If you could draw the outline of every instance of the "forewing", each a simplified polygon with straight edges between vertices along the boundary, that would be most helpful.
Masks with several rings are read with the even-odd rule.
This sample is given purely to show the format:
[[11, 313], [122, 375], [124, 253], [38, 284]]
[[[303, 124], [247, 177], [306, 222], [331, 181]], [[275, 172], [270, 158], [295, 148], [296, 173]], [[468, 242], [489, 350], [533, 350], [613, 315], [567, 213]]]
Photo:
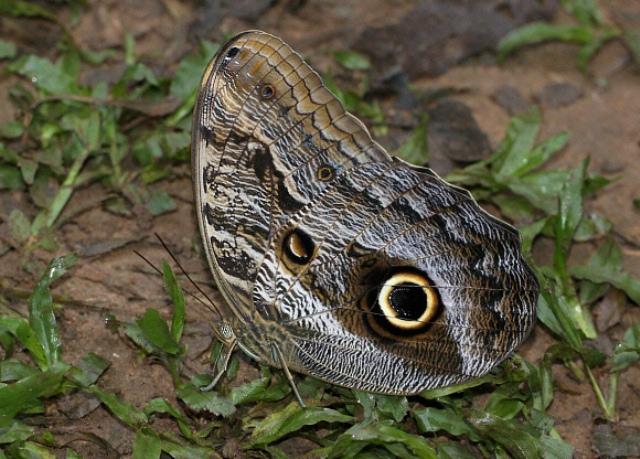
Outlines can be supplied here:
[[249, 32], [237, 36], [224, 46], [208, 67], [203, 78], [194, 115], [192, 155], [197, 216], [210, 266], [219, 286], [236, 315], [251, 308], [251, 292], [271, 234], [278, 223], [289, 214], [302, 208], [327, 186], [333, 177], [357, 164], [388, 158], [383, 149], [373, 141], [362, 123], [345, 111], [333, 95], [326, 89], [318, 75], [290, 47], [274, 36], [261, 32]]

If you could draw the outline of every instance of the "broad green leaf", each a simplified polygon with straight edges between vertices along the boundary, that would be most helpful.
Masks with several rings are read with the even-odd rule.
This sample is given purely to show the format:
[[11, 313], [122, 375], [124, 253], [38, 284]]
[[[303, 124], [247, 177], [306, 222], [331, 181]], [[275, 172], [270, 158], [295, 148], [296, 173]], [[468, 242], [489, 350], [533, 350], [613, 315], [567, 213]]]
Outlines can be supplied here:
[[56, 455], [52, 451], [37, 443], [29, 441], [25, 441], [27, 442], [14, 444], [10, 449], [11, 451], [11, 457], [19, 458], [48, 459], [56, 459]]
[[110, 363], [98, 355], [91, 352], [89, 352], [81, 359], [75, 367], [73, 367], [69, 373], [69, 377], [82, 386], [89, 386], [95, 383], [102, 374], [106, 371], [110, 364]]
[[23, 243], [28, 240], [31, 235], [31, 223], [24, 213], [18, 209], [13, 209], [9, 215], [8, 221], [11, 234], [11, 236], [14, 240], [18, 242]]
[[425, 433], [437, 432], [442, 430], [454, 436], [466, 435], [473, 441], [479, 441], [477, 433], [472, 425], [466, 422], [464, 418], [452, 409], [448, 407], [442, 409], [430, 407], [414, 410], [413, 412], [419, 431]]
[[196, 51], [182, 59], [171, 81], [169, 90], [169, 94], [182, 100], [184, 100], [195, 94], [199, 86], [203, 74], [208, 63], [219, 49], [219, 44], [207, 41], [203, 41]]
[[427, 128], [428, 118], [425, 114], [416, 128], [412, 132], [404, 143], [399, 147], [395, 153], [397, 156], [408, 162], [418, 165], [423, 165], [429, 160], [427, 138]]
[[587, 241], [601, 237], [610, 232], [613, 225], [611, 221], [604, 217], [597, 214], [584, 215], [578, 226], [574, 235], [574, 241], [581, 242]]
[[87, 392], [97, 396], [100, 401], [106, 406], [108, 410], [126, 425], [133, 428], [137, 428], [148, 423], [148, 419], [146, 415], [131, 404], [121, 399], [115, 394], [102, 389], [94, 384], [85, 389]]
[[595, 0], [560, 0], [564, 8], [577, 19], [580, 24], [596, 26], [602, 23], [602, 17]]
[[177, 388], [176, 395], [190, 408], [197, 411], [207, 411], [215, 415], [226, 417], [234, 413], [236, 409], [231, 399], [221, 395], [214, 391], [203, 392], [197, 387], [190, 383], [186, 383]]
[[17, 52], [15, 44], [11, 42], [3, 40], [0, 40], [0, 59], [4, 59], [11, 58], [15, 57]]
[[535, 437], [522, 425], [513, 421], [507, 421], [490, 414], [486, 413], [479, 417], [469, 419], [470, 421], [482, 435], [490, 438], [509, 452], [512, 457], [520, 459], [525, 459], [541, 457], [544, 450], [539, 439]]
[[474, 459], [476, 458], [465, 446], [458, 443], [450, 442], [442, 444], [438, 447], [438, 459]]
[[537, 306], [537, 318], [559, 336], [564, 337], [566, 341], [574, 350], [579, 351], [582, 347], [582, 337], [579, 330], [570, 318], [569, 314], [565, 309], [565, 302], [561, 303], [559, 297], [554, 290], [555, 285], [545, 278], [539, 278], [541, 285], [541, 290]]
[[330, 423], [350, 423], [354, 418], [329, 408], [311, 407], [302, 408], [297, 401], [291, 403], [284, 408], [271, 414], [264, 419], [256, 422], [247, 446], [248, 448], [267, 445], [293, 432], [295, 432], [306, 426], [314, 425], [325, 422]]
[[0, 4], [0, 14], [18, 17], [38, 17], [51, 20], [56, 21], [55, 15], [47, 9], [37, 4], [23, 0], [3, 0]]
[[505, 135], [492, 158], [492, 171], [495, 178], [498, 182], [504, 183], [513, 180], [517, 171], [527, 171], [529, 163], [531, 160], [531, 154], [540, 126], [540, 114], [536, 109], [529, 112], [512, 118], [508, 127]]
[[165, 289], [171, 298], [173, 303], [172, 319], [171, 328], [171, 333], [176, 343], [179, 343], [181, 339], [184, 327], [185, 315], [185, 299], [181, 287], [180, 287], [170, 266], [163, 259], [162, 266], [163, 277]]
[[542, 231], [545, 226], [548, 222], [548, 216], [547, 218], [543, 218], [528, 225], [519, 228], [520, 233], [522, 241], [522, 249], [525, 254], [531, 253], [532, 246], [534, 241], [537, 237]]
[[174, 355], [178, 354], [181, 349], [171, 333], [165, 321], [160, 315], [158, 311], [154, 309], [147, 309], [143, 317], [137, 320], [137, 324], [142, 332], [145, 338], [158, 349], [169, 354]]
[[62, 276], [70, 266], [74, 264], [76, 260], [76, 256], [70, 255], [53, 259], [49, 264], [40, 280], [36, 286], [28, 302], [29, 310], [29, 324], [43, 348], [46, 360], [46, 364], [42, 369], [47, 369], [60, 361], [61, 355], [61, 343], [59, 334], [53, 309], [53, 300], [50, 291], [51, 284]]
[[365, 55], [361, 53], [355, 51], [349, 50], [342, 50], [334, 52], [334, 57], [338, 63], [347, 69], [352, 70], [368, 70], [371, 65], [369, 58]]
[[611, 371], [615, 372], [619, 372], [624, 370], [632, 364], [640, 360], [640, 323], [636, 323], [626, 330], [621, 341], [617, 345], [614, 350], [613, 361], [613, 366]]
[[567, 180], [569, 175], [567, 171], [559, 170], [532, 172], [516, 180], [511, 181], [507, 185], [512, 192], [527, 199], [535, 207], [543, 211], [548, 215], [555, 215], [558, 210], [558, 197], [561, 193], [563, 187]]
[[20, 317], [0, 316], [0, 332], [6, 332], [16, 337], [21, 344], [27, 349], [37, 365], [41, 368], [43, 368], [47, 366], [46, 360], [45, 351], [36, 334], [27, 321]]
[[24, 184], [21, 173], [20, 169], [14, 166], [0, 163], [0, 189], [17, 190], [24, 188]]
[[146, 204], [147, 209], [155, 216], [160, 215], [174, 210], [178, 207], [173, 199], [166, 191], [162, 190], [156, 190], [152, 191], [149, 199]]
[[33, 435], [35, 429], [31, 426], [26, 425], [18, 421], [14, 420], [7, 425], [0, 425], [0, 444], [9, 444], [15, 442], [22, 441], [26, 440]]
[[623, 270], [622, 261], [622, 254], [619, 248], [613, 239], [607, 239], [584, 265], [578, 266], [571, 268], [571, 274], [577, 278], [588, 280], [597, 284], [604, 283], [608, 283], [625, 292], [630, 299], [636, 304], [640, 304], [640, 280], [631, 276]]
[[540, 438], [540, 443], [543, 450], [543, 459], [572, 459], [574, 456], [574, 449], [571, 445], [559, 438], [556, 438], [549, 435], [542, 435]]
[[414, 457], [427, 459], [436, 458], [436, 454], [434, 449], [430, 445], [425, 438], [405, 432], [397, 427], [393, 426], [390, 421], [383, 421], [377, 422], [365, 421], [351, 427], [339, 436], [333, 445], [328, 451], [327, 458], [348, 458], [355, 457], [363, 449], [371, 445], [379, 445], [391, 450], [392, 454], [402, 451], [393, 447], [399, 444], [405, 446], [410, 452], [410, 454], [401, 456], [410, 458]]
[[204, 458], [211, 459], [221, 459], [221, 456], [212, 448], [201, 447], [193, 445], [184, 445], [174, 441], [162, 437], [161, 442], [161, 449], [174, 459], [200, 459]]
[[29, 376], [14, 383], [0, 387], [0, 425], [4, 425], [18, 414], [27, 410], [33, 406], [39, 399], [56, 394], [60, 389], [64, 374], [68, 367], [63, 364], [57, 364], [42, 372]]
[[242, 385], [231, 388], [230, 397], [234, 405], [249, 403], [259, 401], [267, 401], [271, 402], [280, 400], [287, 396], [291, 391], [290, 386], [286, 380], [282, 379], [278, 380], [272, 384], [270, 374], [268, 372], [262, 376]]
[[559, 24], [551, 24], [543, 22], [533, 22], [517, 29], [511, 32], [501, 39], [497, 47], [499, 59], [503, 59], [507, 55], [524, 46], [539, 43], [546, 41], [553, 40], [583, 44], [590, 42], [593, 38], [592, 31], [590, 27]]
[[80, 91], [76, 83], [76, 74], [65, 68], [63, 60], [61, 59], [54, 63], [47, 59], [36, 55], [29, 55], [21, 58], [9, 65], [9, 69], [29, 79], [35, 86], [44, 91], [53, 95], [61, 95], [79, 93]]
[[24, 127], [21, 121], [17, 120], [12, 120], [1, 125], [0, 126], [0, 137], [8, 139], [15, 139], [20, 137], [24, 132]]
[[136, 433], [133, 448], [133, 459], [156, 459], [160, 458], [162, 451], [162, 442], [157, 436], [146, 433], [144, 428]]
[[13, 358], [9, 359], [3, 360], [0, 361], [0, 383], [6, 383], [16, 381], [39, 373], [39, 369]]

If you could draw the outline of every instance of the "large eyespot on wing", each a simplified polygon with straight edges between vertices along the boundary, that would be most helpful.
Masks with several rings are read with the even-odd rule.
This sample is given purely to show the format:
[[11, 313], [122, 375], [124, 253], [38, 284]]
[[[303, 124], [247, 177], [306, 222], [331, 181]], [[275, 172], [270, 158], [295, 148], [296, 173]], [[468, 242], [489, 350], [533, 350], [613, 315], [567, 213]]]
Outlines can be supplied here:
[[520, 255], [519, 237], [514, 229], [484, 212], [468, 193], [447, 184], [430, 171], [417, 169], [395, 160], [390, 162], [364, 164], [336, 178], [332, 187], [283, 226], [283, 232], [290, 226], [304, 232], [313, 244], [315, 254], [303, 270], [288, 271], [276, 259], [261, 266], [261, 278], [266, 282], [254, 288], [254, 294], [263, 295], [278, 306], [280, 318], [290, 335], [290, 353], [297, 356], [298, 369], [338, 384], [385, 393], [415, 393], [425, 389], [458, 382], [484, 374], [509, 355], [525, 338], [533, 325], [538, 287], [534, 276]]

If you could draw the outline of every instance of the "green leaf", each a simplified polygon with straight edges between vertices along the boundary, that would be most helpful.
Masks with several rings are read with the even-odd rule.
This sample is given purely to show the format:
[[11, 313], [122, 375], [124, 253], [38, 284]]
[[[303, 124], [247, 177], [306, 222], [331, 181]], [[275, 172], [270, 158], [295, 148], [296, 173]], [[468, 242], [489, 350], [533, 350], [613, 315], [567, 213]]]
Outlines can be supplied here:
[[171, 333], [176, 343], [179, 343], [181, 339], [184, 327], [185, 315], [185, 301], [183, 293], [170, 266], [163, 259], [162, 266], [163, 277], [165, 289], [171, 298], [174, 306], [172, 313]]
[[616, 346], [614, 350], [612, 372], [621, 372], [640, 359], [640, 323], [636, 323], [628, 328], [625, 332], [621, 341]]
[[[396, 456], [410, 458], [418, 457], [428, 459], [437, 457], [435, 451], [424, 438], [406, 432], [392, 425], [390, 420], [377, 422], [365, 421], [351, 427], [339, 436], [328, 450], [327, 458], [353, 458], [363, 449], [371, 445], [382, 445]], [[409, 449], [411, 453], [397, 454], [404, 450], [395, 446], [402, 445]]]
[[10, 59], [16, 56], [17, 51], [14, 43], [4, 40], [0, 40], [0, 59]]
[[6, 383], [19, 380], [38, 373], [38, 369], [34, 367], [15, 359], [11, 358], [12, 359], [0, 360], [0, 383]]
[[11, 236], [14, 240], [20, 243], [23, 243], [27, 241], [31, 235], [31, 223], [22, 211], [18, 209], [13, 209], [9, 215], [9, 220], [8, 220]]
[[293, 432], [295, 432], [306, 426], [309, 426], [324, 422], [331, 423], [350, 423], [354, 418], [329, 408], [311, 407], [302, 408], [297, 402], [292, 402], [281, 410], [271, 414], [264, 419], [255, 423], [247, 448], [267, 445]]
[[17, 190], [24, 188], [24, 183], [22, 177], [21, 171], [16, 167], [10, 165], [4, 164], [0, 164], [0, 189]]
[[499, 59], [504, 59], [507, 55], [524, 46], [543, 42], [553, 40], [583, 44], [590, 42], [592, 39], [592, 30], [590, 27], [559, 24], [551, 24], [543, 22], [533, 22], [519, 28], [509, 33], [498, 43], [497, 50]]
[[185, 100], [194, 94], [198, 88], [205, 69], [208, 63], [219, 49], [219, 44], [208, 41], [203, 41], [198, 48], [196, 52], [190, 54], [181, 60], [179, 65], [171, 81], [169, 92], [170, 95], [181, 100]]
[[39, 17], [55, 21], [56, 19], [53, 13], [37, 4], [22, 0], [3, 0], [0, 4], [0, 14], [17, 17]]
[[347, 69], [352, 70], [367, 70], [371, 67], [371, 63], [368, 57], [361, 53], [355, 51], [347, 50], [342, 50], [334, 52], [334, 57], [338, 63]]
[[15, 442], [23, 441], [28, 439], [34, 432], [34, 428], [30, 426], [24, 424], [18, 421], [13, 420], [6, 426], [0, 424], [0, 444], [9, 444]]
[[45, 352], [34, 331], [26, 320], [20, 317], [0, 316], [0, 333], [9, 333], [17, 338], [23, 346], [27, 349], [34, 360], [39, 367], [42, 368], [46, 367], [46, 361]]
[[146, 339], [156, 347], [164, 352], [172, 355], [176, 355], [182, 350], [169, 330], [167, 324], [162, 318], [157, 310], [151, 308], [146, 310], [145, 314], [136, 322]]
[[89, 386], [95, 383], [102, 374], [106, 371], [110, 364], [109, 362], [98, 355], [91, 352], [89, 352], [78, 362], [77, 366], [73, 367], [69, 373], [69, 377], [82, 386]]
[[0, 388], [0, 425], [4, 425], [18, 414], [28, 410], [37, 402], [41, 399], [58, 393], [60, 389], [64, 374], [68, 367], [63, 364], [57, 364], [46, 370], [20, 380], [15, 383], [6, 385]]
[[271, 402], [280, 400], [287, 396], [291, 391], [290, 384], [284, 379], [278, 380], [270, 385], [271, 377], [268, 368], [261, 378], [255, 379], [249, 382], [231, 389], [230, 396], [232, 403], [236, 405], [260, 401], [266, 401]]
[[152, 215], [157, 216], [174, 210], [178, 207], [173, 199], [166, 191], [162, 190], [154, 190], [151, 194], [149, 199], [146, 204], [147, 209], [151, 212]]
[[76, 83], [76, 74], [72, 73], [72, 69], [65, 68], [63, 60], [59, 59], [55, 64], [45, 58], [34, 55], [29, 55], [21, 58], [9, 65], [10, 70], [27, 78], [38, 88], [52, 95], [61, 95], [79, 93], [80, 91]]
[[592, 256], [585, 265], [578, 266], [571, 268], [571, 274], [578, 279], [585, 279], [598, 284], [603, 283], [609, 283], [615, 287], [625, 292], [630, 299], [637, 304], [640, 304], [640, 280], [631, 276], [623, 270], [622, 261], [622, 253], [613, 239], [606, 239], [605, 241]]
[[543, 453], [543, 449], [539, 440], [527, 431], [525, 427], [512, 421], [507, 421], [493, 415], [487, 413], [479, 417], [470, 419], [470, 421], [482, 435], [490, 438], [509, 452], [512, 457], [520, 459], [527, 459], [537, 457], [541, 457]]
[[137, 428], [148, 423], [148, 419], [146, 415], [129, 403], [120, 399], [120, 398], [113, 393], [104, 390], [97, 386], [94, 385], [84, 389], [89, 393], [94, 395], [108, 408], [111, 413], [128, 426], [133, 428]]
[[13, 459], [13, 457], [17, 458], [52, 459], [56, 459], [56, 455], [51, 451], [38, 443], [28, 441], [26, 442], [12, 445], [10, 454]]
[[61, 353], [61, 343], [59, 334], [53, 309], [53, 300], [49, 289], [52, 283], [61, 277], [66, 271], [71, 266], [75, 263], [76, 257], [72, 255], [52, 259], [29, 299], [29, 325], [33, 330], [36, 337], [44, 349], [46, 364], [42, 369], [47, 369], [60, 361]]
[[8, 139], [16, 139], [23, 135], [24, 131], [24, 127], [21, 121], [13, 120], [0, 125], [0, 137]]
[[404, 160], [417, 165], [424, 165], [428, 160], [427, 126], [428, 121], [428, 117], [423, 115], [420, 122], [407, 139], [398, 149], [395, 154]]
[[494, 155], [490, 158], [493, 176], [497, 182], [505, 183], [512, 180], [516, 172], [522, 170], [528, 170], [528, 166], [530, 161], [531, 152], [534, 147], [535, 141], [539, 131], [540, 123], [540, 115], [538, 110], [532, 110], [524, 114], [512, 118], [507, 129], [505, 136], [501, 141]]
[[477, 433], [471, 424], [467, 423], [463, 417], [452, 409], [448, 407], [441, 409], [430, 407], [414, 410], [413, 412], [419, 431], [425, 433], [437, 432], [442, 430], [454, 436], [460, 436], [464, 435], [468, 436], [470, 440], [477, 441], [479, 440]]
[[602, 17], [595, 0], [560, 0], [564, 8], [577, 19], [580, 24], [596, 26], [602, 23]]
[[236, 409], [231, 399], [221, 395], [214, 391], [203, 392], [197, 387], [190, 383], [186, 383], [177, 388], [176, 395], [190, 408], [197, 411], [207, 411], [213, 414], [225, 417], [229, 416], [234, 413]]
[[133, 448], [133, 459], [156, 459], [160, 458], [162, 451], [162, 442], [156, 435], [148, 435], [144, 429], [137, 432], [135, 438]]

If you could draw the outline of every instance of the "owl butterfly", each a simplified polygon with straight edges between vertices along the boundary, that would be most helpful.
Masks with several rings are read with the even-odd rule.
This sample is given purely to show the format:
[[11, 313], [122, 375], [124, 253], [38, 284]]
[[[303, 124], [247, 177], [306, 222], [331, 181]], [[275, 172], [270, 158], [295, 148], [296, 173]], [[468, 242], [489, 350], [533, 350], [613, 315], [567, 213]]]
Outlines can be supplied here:
[[335, 384], [367, 391], [391, 394], [411, 394], [483, 375], [508, 356], [522, 342], [533, 326], [538, 287], [535, 277], [521, 257], [518, 231], [482, 210], [468, 192], [448, 184], [429, 169], [412, 166], [388, 154], [370, 135], [366, 127], [346, 110], [307, 63], [282, 40], [265, 32], [249, 31], [235, 37], [222, 47], [204, 72], [194, 116], [192, 150], [196, 211], [210, 268], [224, 299], [218, 333], [227, 343], [227, 361], [236, 344], [250, 356], [284, 370], [295, 388], [289, 369]]

